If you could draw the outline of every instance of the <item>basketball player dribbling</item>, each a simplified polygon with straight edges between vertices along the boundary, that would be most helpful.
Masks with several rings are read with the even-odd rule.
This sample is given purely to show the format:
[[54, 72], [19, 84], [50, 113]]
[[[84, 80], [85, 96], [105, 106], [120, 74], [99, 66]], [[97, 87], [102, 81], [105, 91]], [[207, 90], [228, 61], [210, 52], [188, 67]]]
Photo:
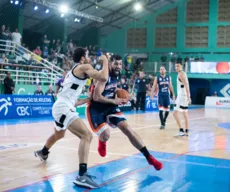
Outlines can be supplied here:
[[54, 134], [50, 136], [42, 150], [35, 151], [35, 156], [40, 158], [43, 161], [47, 160], [50, 148], [59, 140], [64, 137], [65, 133], [67, 129], [79, 138], [80, 142], [78, 150], [79, 160], [79, 175], [74, 182], [78, 186], [90, 188], [95, 188], [99, 187], [94, 181], [92, 176], [87, 173], [87, 164], [89, 152], [90, 144], [92, 139], [92, 135], [91, 133], [83, 122], [79, 117], [75, 106], [89, 102], [91, 98], [80, 100], [78, 99], [83, 89], [86, 84], [87, 78], [93, 78], [99, 81], [104, 82], [108, 81], [108, 60], [104, 55], [99, 58], [103, 63], [103, 69], [99, 72], [93, 69], [89, 61], [87, 53], [88, 53], [85, 49], [81, 48], [77, 48], [74, 52], [73, 58], [75, 63], [78, 63], [71, 69], [66, 76], [62, 86], [59, 91], [57, 100], [53, 106], [52, 111], [53, 116], [55, 120], [55, 129]]
[[[169, 92], [170, 90], [173, 96], [173, 100], [175, 100], [175, 97], [171, 79], [172, 78], [168, 75], [166, 75], [166, 70], [164, 66], [161, 66], [160, 69], [160, 75], [156, 77], [155, 78], [153, 86], [151, 96], [152, 94], [152, 100], [155, 95], [153, 94], [154, 90], [158, 87], [158, 101], [159, 115], [161, 123], [160, 129], [164, 129], [165, 127], [166, 121], [169, 114], [170, 108], [170, 92]], [[156, 91], [155, 94], [157, 93]]]
[[[107, 142], [110, 137], [110, 132], [107, 125], [108, 123], [112, 128], [118, 127], [128, 138], [134, 147], [140, 151], [144, 155], [147, 160], [149, 164], [154, 166], [157, 171], [163, 168], [163, 164], [157, 160], [151, 155], [139, 136], [130, 126], [127, 122], [126, 119], [117, 106], [126, 100], [116, 97], [116, 92], [118, 80], [118, 77], [122, 68], [122, 60], [121, 56], [117, 55], [113, 55], [110, 60], [111, 61], [109, 71], [109, 77], [107, 82], [96, 81], [97, 82], [93, 91], [93, 99], [90, 104], [87, 108], [87, 118], [89, 122], [91, 129], [95, 133], [99, 136], [98, 151], [101, 157], [106, 157], [106, 148]], [[122, 143], [120, 148], [122, 151]]]
[[[176, 136], [188, 136], [189, 131], [188, 126], [188, 106], [191, 102], [190, 93], [189, 83], [188, 80], [187, 75], [183, 70], [182, 64], [180, 63], [176, 63], [175, 66], [176, 71], [178, 72], [177, 81], [177, 90], [176, 107], [174, 108], [174, 112], [173, 114], [179, 128], [179, 134]], [[181, 120], [179, 116], [179, 112], [181, 112], [183, 115], [185, 123], [185, 127], [183, 128], [181, 122]], [[184, 129], [185, 128], [185, 131]]]

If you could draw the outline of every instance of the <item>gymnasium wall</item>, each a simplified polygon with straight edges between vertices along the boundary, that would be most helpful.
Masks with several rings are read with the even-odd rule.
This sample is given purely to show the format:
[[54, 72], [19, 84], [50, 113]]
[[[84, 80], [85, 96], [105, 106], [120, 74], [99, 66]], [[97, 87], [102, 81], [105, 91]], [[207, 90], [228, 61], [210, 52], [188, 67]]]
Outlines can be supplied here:
[[229, 1], [221, 0], [181, 0], [176, 3], [168, 5], [158, 10], [154, 13], [140, 19], [140, 21], [132, 22], [125, 26], [120, 30], [116, 30], [104, 37], [101, 37], [100, 41], [101, 47], [105, 48], [109, 51], [116, 52], [122, 54], [129, 52], [142, 53], [149, 53], [149, 61], [159, 61], [162, 54], [162, 52], [168, 53], [173, 52], [179, 54], [183, 57], [192, 55], [195, 56], [199, 53], [199, 57], [202, 54], [207, 61], [230, 61], [230, 15], [229, 17], [230, 7]]

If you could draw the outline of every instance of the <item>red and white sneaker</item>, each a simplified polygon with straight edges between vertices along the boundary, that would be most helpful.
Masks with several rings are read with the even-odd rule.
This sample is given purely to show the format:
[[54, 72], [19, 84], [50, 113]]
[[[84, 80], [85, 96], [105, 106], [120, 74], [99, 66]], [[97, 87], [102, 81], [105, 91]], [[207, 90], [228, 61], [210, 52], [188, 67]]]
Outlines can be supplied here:
[[98, 145], [98, 152], [100, 156], [105, 157], [106, 155], [106, 142], [103, 142], [99, 140]]
[[159, 161], [155, 159], [151, 154], [148, 159], [148, 163], [151, 165], [153, 165], [155, 169], [159, 171], [160, 170], [163, 168], [163, 164]]

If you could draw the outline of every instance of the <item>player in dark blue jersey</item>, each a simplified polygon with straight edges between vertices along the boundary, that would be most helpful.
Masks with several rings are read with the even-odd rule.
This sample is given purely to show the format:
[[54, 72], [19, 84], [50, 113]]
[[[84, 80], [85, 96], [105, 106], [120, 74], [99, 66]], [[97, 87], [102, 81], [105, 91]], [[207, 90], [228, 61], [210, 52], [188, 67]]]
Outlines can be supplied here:
[[[126, 119], [117, 106], [126, 100], [120, 99], [116, 97], [116, 92], [118, 80], [118, 77], [122, 68], [122, 60], [121, 56], [117, 55], [113, 55], [111, 58], [109, 77], [108, 81], [106, 82], [97, 81], [93, 93], [93, 99], [87, 108], [87, 118], [89, 122], [91, 128], [93, 132], [97, 134], [99, 137], [98, 153], [103, 157], [106, 156], [106, 143], [110, 137], [110, 132], [108, 128], [108, 124], [109, 125], [114, 128], [117, 127], [126, 135], [134, 147], [140, 151], [146, 158], [149, 164], [154, 166], [156, 170], [160, 170], [163, 166], [161, 162], [157, 161], [149, 152], [137, 133], [133, 130], [127, 122]], [[122, 151], [122, 143], [120, 147]]]
[[161, 66], [160, 71], [160, 75], [156, 77], [155, 78], [152, 90], [152, 94], [153, 96], [153, 91], [157, 89], [155, 88], [158, 88], [158, 101], [159, 115], [161, 123], [160, 129], [164, 129], [167, 118], [169, 114], [170, 108], [170, 90], [171, 92], [175, 101], [175, 97], [173, 88], [171, 80], [171, 77], [168, 75], [166, 75], [166, 70], [164, 66]]

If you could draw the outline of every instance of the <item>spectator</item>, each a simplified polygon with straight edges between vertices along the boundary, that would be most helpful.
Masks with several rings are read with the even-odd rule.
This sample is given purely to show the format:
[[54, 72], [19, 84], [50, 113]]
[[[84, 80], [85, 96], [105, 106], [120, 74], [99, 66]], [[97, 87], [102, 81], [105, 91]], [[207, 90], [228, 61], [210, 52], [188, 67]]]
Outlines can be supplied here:
[[50, 48], [50, 52], [53, 52], [51, 51], [56, 49], [56, 40], [54, 38], [53, 41], [51, 43]]
[[197, 56], [196, 55], [195, 61], [198, 62], [199, 61], [199, 57]]
[[63, 72], [63, 77], [57, 81], [59, 82], [56, 83], [56, 96], [58, 93], [60, 89], [61, 92], [60, 88], [61, 88], [64, 81], [65, 77], [67, 73], [65, 72]]
[[139, 78], [137, 78], [133, 86], [132, 91], [132, 96], [134, 93], [135, 85], [137, 86], [137, 90], [136, 105], [136, 111], [138, 111], [140, 105], [140, 109], [143, 111], [145, 111], [145, 107], [146, 93], [148, 86], [148, 82], [146, 78], [145, 79], [145, 75], [144, 72], [140, 72], [139, 74]]
[[42, 90], [41, 86], [38, 86], [36, 92], [35, 90], [34, 95], [44, 95], [43, 91]]
[[129, 85], [127, 84], [125, 79], [123, 78], [121, 78], [121, 83], [118, 87], [127, 91], [128, 93], [129, 91]]
[[47, 35], [44, 35], [42, 42], [42, 48], [44, 52], [45, 46], [48, 50], [50, 44], [50, 40], [48, 40]]
[[55, 95], [55, 91], [53, 91], [52, 86], [53, 85], [49, 85], [49, 90], [44, 94], [47, 95], [54, 96]]
[[164, 53], [161, 57], [161, 61], [162, 63], [166, 63], [167, 61], [167, 57]]
[[181, 63], [181, 65], [183, 60], [181, 56], [181, 54], [177, 59], [177, 63]]
[[215, 97], [218, 97], [217, 91], [214, 91], [214, 94], [211, 96]]
[[174, 65], [176, 63], [177, 59], [176, 60], [176, 55], [174, 55], [171, 57], [171, 61]]
[[41, 56], [42, 54], [40, 47], [41, 46], [37, 46], [37, 48], [33, 51], [36, 55]]
[[[19, 45], [21, 45], [22, 40], [22, 36], [21, 35], [18, 31], [18, 28], [17, 28], [14, 30], [16, 31], [11, 34], [12, 40], [15, 44]], [[16, 45], [13, 44], [13, 53], [15, 53], [15, 51]]]
[[4, 80], [4, 94], [13, 94], [15, 86], [15, 83], [13, 81], [11, 77], [11, 73], [9, 72], [8, 71], [7, 76]]
[[0, 59], [0, 63], [8, 63], [8, 60], [5, 54], [2, 54], [2, 57]]
[[189, 62], [189, 57], [187, 55], [186, 58], [184, 60], [185, 64], [187, 62]]
[[43, 57], [46, 58], [48, 58], [49, 54], [48, 52], [48, 48], [46, 47], [44, 47], [43, 53]]
[[204, 58], [203, 55], [201, 55], [200, 60], [202, 62], [204, 62]]

